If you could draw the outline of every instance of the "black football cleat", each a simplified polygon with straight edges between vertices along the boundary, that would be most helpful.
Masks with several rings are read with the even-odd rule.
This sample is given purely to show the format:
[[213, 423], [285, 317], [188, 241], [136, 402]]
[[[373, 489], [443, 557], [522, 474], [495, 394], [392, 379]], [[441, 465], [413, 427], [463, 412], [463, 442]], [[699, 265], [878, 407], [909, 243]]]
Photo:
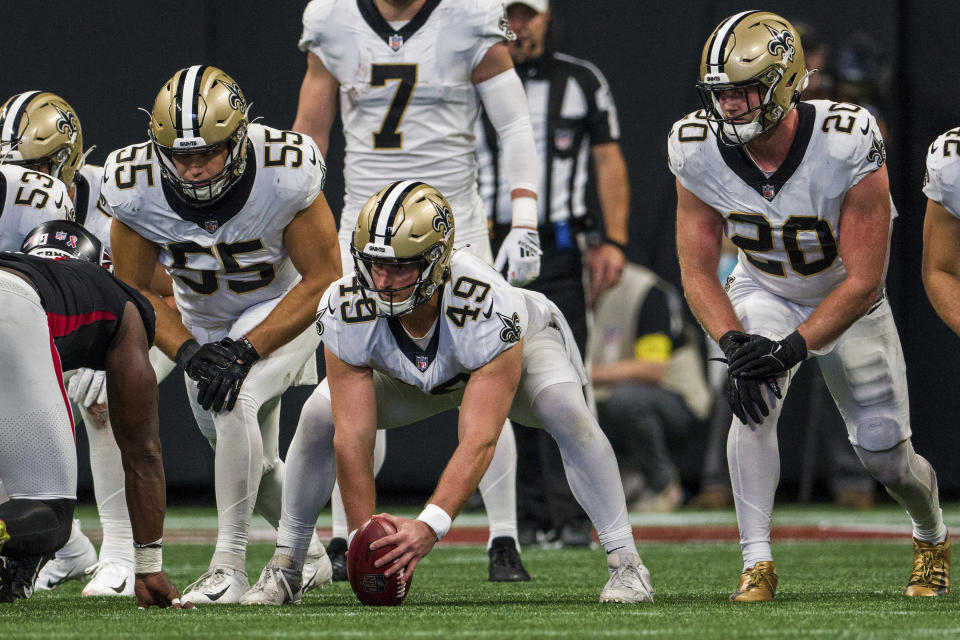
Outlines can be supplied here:
[[326, 553], [330, 560], [332, 567], [332, 582], [344, 582], [348, 580], [346, 559], [347, 543], [345, 539], [337, 537], [331, 539], [326, 548]]
[[30, 598], [34, 591], [34, 587], [39, 571], [48, 560], [53, 557], [53, 554], [46, 554], [17, 558], [6, 557], [2, 559], [2, 569], [0, 569], [0, 602], [11, 602], [16, 599]]
[[493, 539], [488, 553], [489, 557], [489, 582], [511, 582], [530, 581], [530, 576], [524, 567], [514, 539], [506, 536], [502, 536]]

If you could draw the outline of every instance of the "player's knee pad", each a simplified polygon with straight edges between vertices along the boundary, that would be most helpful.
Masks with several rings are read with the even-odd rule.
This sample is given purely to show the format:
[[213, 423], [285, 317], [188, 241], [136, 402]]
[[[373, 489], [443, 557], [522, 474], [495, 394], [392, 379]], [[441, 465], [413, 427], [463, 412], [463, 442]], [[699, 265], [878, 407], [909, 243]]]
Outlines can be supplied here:
[[860, 407], [870, 407], [895, 401], [895, 392], [896, 382], [893, 377], [891, 368], [887, 361], [885, 353], [881, 348], [845, 353], [844, 366], [852, 398]]
[[10, 500], [0, 505], [0, 519], [4, 520], [11, 538], [3, 547], [3, 554], [12, 557], [21, 557], [42, 554], [53, 553], [64, 545], [70, 537], [74, 509], [76, 500], [67, 498], [41, 500], [19, 499]]
[[902, 425], [896, 419], [886, 416], [873, 416], [858, 421], [855, 432], [858, 447], [868, 452], [882, 452], [892, 449], [905, 439]]

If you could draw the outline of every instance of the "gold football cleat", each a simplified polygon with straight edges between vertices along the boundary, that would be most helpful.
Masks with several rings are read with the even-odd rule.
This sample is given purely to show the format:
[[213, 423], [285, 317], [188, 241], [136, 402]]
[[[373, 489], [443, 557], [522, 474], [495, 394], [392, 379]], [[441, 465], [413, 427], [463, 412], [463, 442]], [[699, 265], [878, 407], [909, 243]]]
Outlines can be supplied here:
[[730, 602], [761, 602], [773, 600], [778, 582], [778, 578], [774, 571], [775, 566], [773, 561], [762, 561], [749, 568], [741, 574], [737, 591], [730, 595]]
[[10, 536], [7, 530], [5, 522], [0, 518], [0, 550], [1, 552], [5, 542], [9, 540]]
[[951, 550], [949, 534], [942, 543], [936, 545], [913, 538], [913, 568], [905, 592], [905, 596], [940, 596], [945, 595], [949, 592], [950, 580], [950, 562]]

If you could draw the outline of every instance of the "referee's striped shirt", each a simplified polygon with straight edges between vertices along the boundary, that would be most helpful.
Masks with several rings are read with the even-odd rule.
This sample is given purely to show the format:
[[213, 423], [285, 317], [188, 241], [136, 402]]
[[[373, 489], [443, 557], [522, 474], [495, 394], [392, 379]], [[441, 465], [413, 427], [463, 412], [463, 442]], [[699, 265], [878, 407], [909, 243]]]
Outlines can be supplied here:
[[[588, 214], [587, 187], [591, 146], [619, 140], [620, 132], [615, 105], [607, 82], [597, 67], [587, 61], [558, 53], [547, 53], [542, 58], [517, 65], [516, 70], [524, 85], [531, 116], [538, 156], [542, 160], [539, 196], [539, 225], [567, 220], [573, 226]], [[484, 112], [477, 122], [476, 141], [480, 190], [488, 215], [494, 213], [496, 223], [509, 225], [511, 221], [510, 189], [502, 172], [503, 164], [495, 130]]]

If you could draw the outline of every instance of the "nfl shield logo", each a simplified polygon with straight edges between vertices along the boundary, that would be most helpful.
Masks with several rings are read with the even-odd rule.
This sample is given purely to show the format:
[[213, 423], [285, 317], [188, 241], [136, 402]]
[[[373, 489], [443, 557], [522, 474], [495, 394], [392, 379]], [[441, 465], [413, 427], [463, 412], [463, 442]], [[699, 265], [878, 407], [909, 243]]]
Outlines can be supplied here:
[[762, 193], [763, 197], [769, 200], [773, 199], [776, 193], [775, 188], [773, 185], [766, 184], [762, 186]]
[[558, 128], [555, 132], [555, 139], [554, 144], [556, 149], [560, 151], [566, 151], [570, 149], [573, 143], [574, 136], [572, 130], [565, 128]]
[[208, 220], [204, 222], [204, 228], [208, 233], [212, 234], [216, 232], [219, 225], [218, 221], [214, 220]]
[[403, 37], [398, 34], [393, 34], [390, 38], [389, 44], [392, 50], [397, 51], [402, 47], [403, 43]]
[[417, 355], [415, 359], [415, 364], [419, 371], [423, 372], [428, 368], [429, 364], [429, 360], [427, 356], [421, 355]]

